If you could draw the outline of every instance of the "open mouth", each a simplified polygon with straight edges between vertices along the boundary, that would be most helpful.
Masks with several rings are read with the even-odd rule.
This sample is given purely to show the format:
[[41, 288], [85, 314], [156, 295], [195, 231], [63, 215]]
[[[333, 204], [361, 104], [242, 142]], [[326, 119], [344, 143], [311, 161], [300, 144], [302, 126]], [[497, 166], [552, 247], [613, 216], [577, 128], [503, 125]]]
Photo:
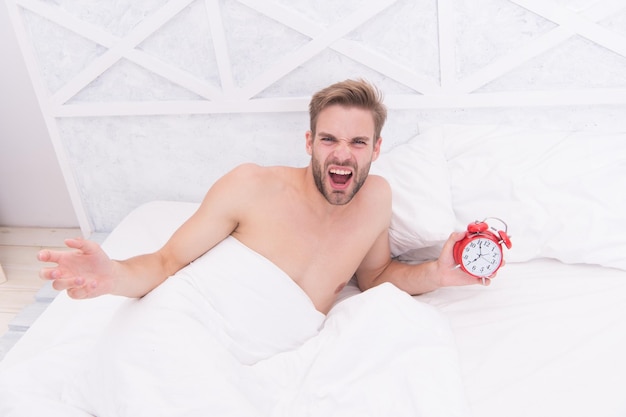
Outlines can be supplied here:
[[352, 170], [347, 168], [331, 168], [329, 171], [329, 176], [332, 187], [335, 189], [341, 190], [347, 188], [353, 175]]

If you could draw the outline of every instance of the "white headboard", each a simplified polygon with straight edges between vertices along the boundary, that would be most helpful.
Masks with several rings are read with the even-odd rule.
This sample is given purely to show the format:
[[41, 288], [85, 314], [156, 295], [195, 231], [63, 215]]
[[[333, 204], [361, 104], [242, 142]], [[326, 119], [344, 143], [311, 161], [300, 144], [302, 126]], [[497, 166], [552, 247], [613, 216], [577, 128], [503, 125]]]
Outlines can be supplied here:
[[384, 0], [370, 2], [322, 0], [130, 0], [110, 2], [91, 0], [6, 0], [83, 233], [110, 231], [134, 206], [156, 199], [199, 201], [213, 181], [236, 164], [247, 160], [263, 164], [305, 165], [308, 159], [304, 151], [304, 133], [308, 126], [307, 104], [311, 93], [333, 82], [349, 78], [366, 78], [383, 89], [391, 115], [383, 133], [386, 148], [405, 141], [418, 131], [420, 123], [504, 123], [549, 129], [623, 131], [626, 127], [626, 5], [623, 0]]

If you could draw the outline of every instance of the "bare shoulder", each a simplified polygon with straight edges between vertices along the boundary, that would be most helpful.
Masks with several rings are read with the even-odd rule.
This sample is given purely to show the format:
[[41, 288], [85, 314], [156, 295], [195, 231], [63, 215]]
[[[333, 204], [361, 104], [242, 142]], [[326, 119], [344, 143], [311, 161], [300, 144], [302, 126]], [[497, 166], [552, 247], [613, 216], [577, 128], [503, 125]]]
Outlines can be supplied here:
[[255, 190], [256, 186], [255, 181], [258, 181], [259, 172], [262, 172], [262, 167], [254, 164], [243, 164], [234, 168], [215, 181], [208, 190], [202, 205], [203, 207], [218, 206], [229, 204], [238, 205], [250, 197], [251, 191]]
[[268, 176], [272, 175], [272, 168], [258, 165], [254, 163], [244, 163], [234, 168], [223, 176], [218, 182], [226, 182], [230, 187], [235, 186], [239, 189], [240, 188], [247, 192], [256, 189], [258, 185], [266, 182]]
[[244, 180], [249, 181], [257, 179], [266, 179], [267, 177], [279, 175], [279, 176], [285, 172], [288, 172], [296, 169], [282, 166], [263, 166], [253, 163], [244, 163], [237, 166], [226, 175], [232, 177], [237, 180]]
[[377, 201], [382, 204], [387, 204], [391, 207], [391, 188], [389, 184], [386, 179], [381, 176], [370, 174], [362, 190], [367, 198]]
[[294, 175], [295, 168], [279, 166], [262, 166], [252, 163], [244, 163], [232, 169], [213, 185], [214, 190], [209, 191], [218, 194], [226, 193], [229, 194], [228, 198], [242, 199], [248, 201], [280, 191], [286, 186]]
[[391, 222], [392, 207], [392, 199], [391, 188], [385, 178], [377, 175], [369, 175], [365, 183], [357, 195], [359, 199], [355, 198], [356, 207], [359, 212], [367, 215], [373, 225], [375, 223], [385, 227]]
[[391, 194], [391, 189], [389, 184], [387, 180], [383, 177], [379, 175], [371, 174], [369, 174], [368, 177], [367, 182], [369, 183], [376, 188], [377, 191], [389, 193], [390, 196]]
[[234, 181], [240, 181], [242, 180], [247, 181], [253, 179], [267, 171], [267, 168], [261, 166], [254, 163], [245, 163], [237, 166], [222, 177]]

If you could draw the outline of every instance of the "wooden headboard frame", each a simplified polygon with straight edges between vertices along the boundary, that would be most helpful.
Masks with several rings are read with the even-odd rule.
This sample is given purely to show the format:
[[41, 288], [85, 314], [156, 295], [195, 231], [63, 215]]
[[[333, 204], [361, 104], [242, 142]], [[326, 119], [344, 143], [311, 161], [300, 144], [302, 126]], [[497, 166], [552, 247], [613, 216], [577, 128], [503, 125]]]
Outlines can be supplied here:
[[[170, 0], [142, 20], [127, 33], [119, 37], [66, 11], [62, 8], [40, 0], [6, 0], [28, 69], [84, 233], [93, 232], [90, 219], [86, 212], [56, 123], [65, 118], [121, 116], [283, 112], [306, 111], [309, 96], [259, 97], [260, 93], [323, 51], [329, 49], [349, 58], [406, 87], [411, 93], [386, 94], [386, 103], [391, 110], [414, 109], [459, 109], [516, 107], [626, 105], [626, 88], [600, 88], [505, 91], [480, 91], [482, 87], [575, 36], [582, 37], [626, 59], [626, 36], [597, 23], [626, 9], [623, 0], [608, 0], [593, 2], [590, 8], [574, 11], [558, 3], [544, 0], [510, 0], [513, 4], [555, 23], [553, 28], [531, 39], [521, 47], [495, 58], [485, 66], [462, 78], [457, 77], [456, 42], [454, 14], [456, 0], [437, 0], [436, 5], [439, 63], [439, 80], [432, 80], [404, 65], [394, 62], [364, 44], [345, 38], [348, 34], [389, 9], [399, 0], [383, 0], [361, 4], [355, 11], [336, 23], [324, 26], [308, 18], [303, 14], [270, 1], [238, 0], [242, 4], [311, 40], [275, 62], [246, 85], [238, 85], [233, 76], [219, 0]], [[210, 27], [220, 85], [216, 86], [165, 61], [158, 59], [136, 47], [179, 13], [196, 1], [203, 1]], [[24, 11], [35, 14], [107, 49], [95, 58], [54, 92], [50, 91], [42, 76], [42, 64], [38, 59], [33, 39], [23, 19]], [[195, 94], [200, 99], [192, 100], [89, 102], [73, 102], [72, 98], [123, 58]]]

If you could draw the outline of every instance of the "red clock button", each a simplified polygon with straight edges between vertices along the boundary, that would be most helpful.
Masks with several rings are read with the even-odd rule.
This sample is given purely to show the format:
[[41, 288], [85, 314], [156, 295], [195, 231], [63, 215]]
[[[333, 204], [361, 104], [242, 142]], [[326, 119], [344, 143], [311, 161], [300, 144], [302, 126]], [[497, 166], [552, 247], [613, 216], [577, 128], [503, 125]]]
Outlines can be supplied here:
[[508, 236], [504, 231], [498, 231], [498, 233], [502, 241], [509, 250], [512, 246], [512, 244], [509, 237]]
[[480, 233], [485, 232], [488, 228], [488, 227], [487, 223], [483, 222], [476, 222], [474, 223], [470, 223], [468, 226], [468, 231], [471, 233]]

